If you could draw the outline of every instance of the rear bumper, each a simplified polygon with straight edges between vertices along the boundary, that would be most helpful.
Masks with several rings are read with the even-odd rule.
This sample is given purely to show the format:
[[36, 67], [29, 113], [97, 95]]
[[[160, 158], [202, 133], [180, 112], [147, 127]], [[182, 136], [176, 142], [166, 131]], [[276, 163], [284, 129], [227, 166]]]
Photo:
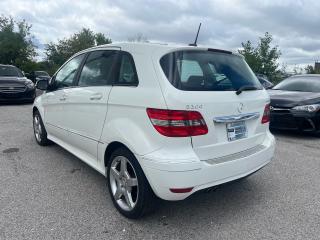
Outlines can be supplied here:
[[4, 93], [0, 92], [0, 102], [25, 102], [30, 101], [30, 102], [34, 100], [36, 96], [36, 90], [34, 89], [27, 89], [27, 90], [23, 92], [11, 93]]
[[[224, 157], [224, 161], [217, 162], [211, 159], [206, 161], [200, 161], [198, 158], [188, 163], [167, 162], [169, 163], [160, 163], [152, 159], [152, 154], [145, 156], [137, 156], [149, 182], [156, 195], [161, 198], [167, 200], [182, 200], [186, 198], [197, 191], [241, 178], [247, 176], [263, 167], [270, 162], [274, 154], [275, 142], [273, 135], [268, 133], [264, 141], [260, 146], [259, 151], [248, 151], [249, 156], [243, 152]], [[169, 188], [189, 188], [193, 187], [192, 191], [187, 193], [172, 193]]]
[[320, 119], [320, 113], [297, 112], [286, 111], [288, 112], [271, 112], [270, 119], [270, 128], [274, 129], [289, 130], [297, 130], [309, 132], [314, 132], [319, 131]]

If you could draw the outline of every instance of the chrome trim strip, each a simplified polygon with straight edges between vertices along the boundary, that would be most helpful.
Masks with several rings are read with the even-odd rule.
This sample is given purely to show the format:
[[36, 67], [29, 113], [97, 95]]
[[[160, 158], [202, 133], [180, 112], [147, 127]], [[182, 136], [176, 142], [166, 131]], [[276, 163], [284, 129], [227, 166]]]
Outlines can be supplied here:
[[206, 160], [203, 161], [211, 165], [219, 164], [231, 161], [238, 160], [242, 158], [248, 157], [264, 150], [266, 147], [267, 146], [261, 144], [254, 147], [243, 151], [228, 155], [212, 159]]
[[80, 133], [73, 130], [68, 129], [67, 131], [73, 134], [86, 138], [96, 142], [98, 142], [100, 141], [92, 137], [84, 135]]
[[239, 121], [254, 119], [256, 119], [260, 117], [260, 113], [258, 112], [254, 112], [252, 113], [248, 113], [236, 115], [235, 115], [226, 116], [216, 117], [212, 120], [217, 123], [229, 123]]
[[289, 113], [290, 109], [288, 108], [282, 108], [270, 107], [270, 111], [288, 111]]
[[57, 128], [73, 134], [89, 139], [96, 142], [104, 144], [104, 143], [92, 137], [88, 136], [86, 136], [75, 131], [68, 129], [63, 128], [52, 124], [47, 122], [46, 123], [46, 124]]

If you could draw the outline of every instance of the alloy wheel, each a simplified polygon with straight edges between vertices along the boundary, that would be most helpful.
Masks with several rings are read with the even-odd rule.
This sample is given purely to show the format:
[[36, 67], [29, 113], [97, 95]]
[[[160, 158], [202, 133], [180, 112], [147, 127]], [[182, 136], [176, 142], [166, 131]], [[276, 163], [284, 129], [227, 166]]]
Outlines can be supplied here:
[[34, 119], [33, 123], [35, 136], [37, 141], [40, 142], [41, 142], [42, 129], [41, 125], [41, 121], [39, 115], [36, 114], [34, 117]]
[[139, 187], [136, 173], [131, 163], [126, 157], [122, 156], [117, 156], [112, 160], [109, 177], [110, 185], [113, 196], [116, 202], [120, 208], [126, 211], [130, 211], [134, 208], [138, 201], [138, 195]]

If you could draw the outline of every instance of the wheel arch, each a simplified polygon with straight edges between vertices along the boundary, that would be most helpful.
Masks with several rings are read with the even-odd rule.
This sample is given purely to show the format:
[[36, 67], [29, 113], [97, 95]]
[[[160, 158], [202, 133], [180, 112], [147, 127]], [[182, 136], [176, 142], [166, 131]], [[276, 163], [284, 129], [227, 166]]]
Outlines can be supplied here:
[[104, 164], [105, 168], [107, 166], [111, 156], [113, 152], [117, 149], [121, 147], [123, 147], [127, 149], [131, 152], [133, 153], [134, 152], [129, 149], [131, 148], [129, 148], [124, 144], [118, 141], [114, 141], [110, 143], [109, 143], [107, 147], [106, 148], [104, 156]]
[[35, 106], [33, 106], [33, 111], [32, 109], [33, 116], [37, 110], [39, 112], [38, 108]]

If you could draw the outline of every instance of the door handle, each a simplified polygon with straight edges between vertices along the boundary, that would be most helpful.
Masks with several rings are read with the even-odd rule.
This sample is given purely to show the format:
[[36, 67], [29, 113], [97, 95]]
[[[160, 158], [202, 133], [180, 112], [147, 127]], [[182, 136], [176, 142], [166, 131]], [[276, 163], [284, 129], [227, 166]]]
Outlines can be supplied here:
[[66, 96], [65, 94], [61, 96], [59, 100], [61, 101], [65, 101], [67, 98], [67, 94]]
[[103, 97], [101, 93], [96, 93], [98, 94], [95, 94], [91, 96], [90, 95], [90, 100], [99, 100]]

